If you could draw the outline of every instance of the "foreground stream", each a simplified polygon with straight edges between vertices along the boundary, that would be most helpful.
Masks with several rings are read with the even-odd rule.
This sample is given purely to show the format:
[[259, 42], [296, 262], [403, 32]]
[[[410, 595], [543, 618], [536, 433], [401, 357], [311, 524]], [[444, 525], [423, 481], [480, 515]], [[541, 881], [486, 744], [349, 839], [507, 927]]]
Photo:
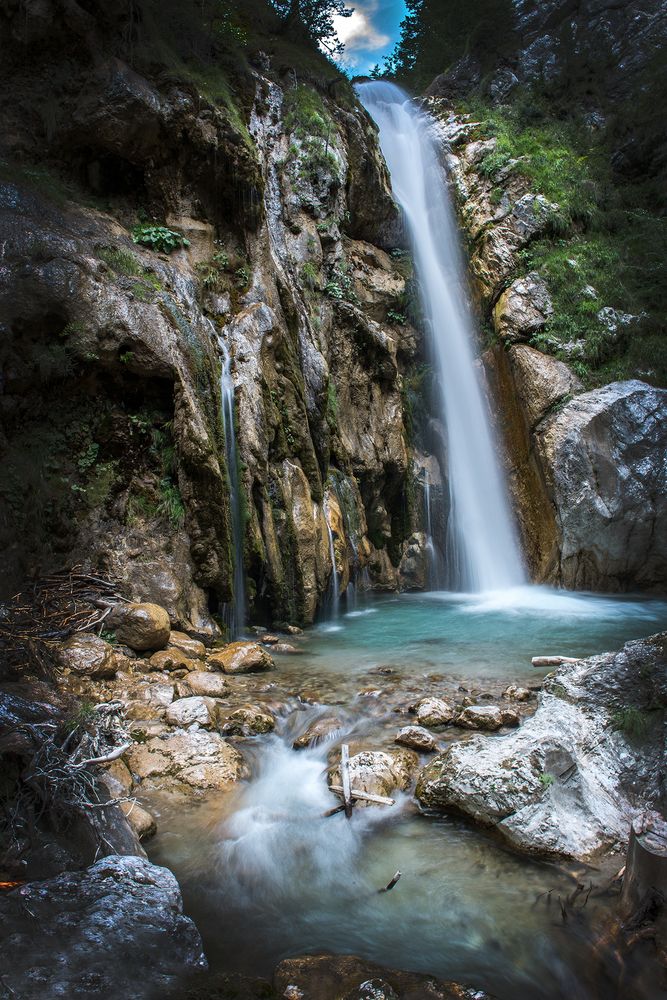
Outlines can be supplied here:
[[[605, 967], [616, 980], [619, 971], [598, 940], [616, 897], [608, 882], [622, 862], [591, 869], [576, 863], [558, 865], [512, 853], [489, 831], [478, 830], [461, 818], [422, 815], [409, 794], [399, 795], [393, 807], [356, 808], [349, 823], [342, 814], [324, 819], [322, 814], [338, 802], [326, 785], [327, 754], [342, 740], [355, 748], [389, 748], [398, 729], [410, 721], [405, 708], [424, 694], [465, 689], [475, 697], [500, 691], [512, 682], [538, 686], [542, 675], [529, 664], [536, 654], [590, 655], [667, 627], [667, 605], [659, 602], [559, 594], [540, 588], [526, 588], [498, 598], [431, 594], [378, 599], [300, 637], [300, 655], [280, 656], [276, 673], [257, 679], [253, 697], [280, 709], [277, 733], [237, 741], [252, 768], [249, 782], [193, 806], [163, 799], [150, 804], [158, 816], [158, 835], [149, 847], [151, 860], [171, 867], [181, 882], [187, 912], [197, 923], [212, 967], [267, 977], [280, 958], [310, 952], [352, 953], [397, 968], [419, 971], [485, 988], [499, 998], [615, 996], [604, 989]], [[330, 741], [308, 750], [294, 751], [291, 744], [317, 717], [339, 718], [340, 728]], [[558, 901], [571, 895], [578, 880], [594, 886], [587, 903], [563, 922]], [[634, 997], [655, 996], [636, 970], [627, 970]], [[399, 868], [403, 877], [390, 893], [377, 893]], [[442, 747], [462, 734], [437, 733]]]

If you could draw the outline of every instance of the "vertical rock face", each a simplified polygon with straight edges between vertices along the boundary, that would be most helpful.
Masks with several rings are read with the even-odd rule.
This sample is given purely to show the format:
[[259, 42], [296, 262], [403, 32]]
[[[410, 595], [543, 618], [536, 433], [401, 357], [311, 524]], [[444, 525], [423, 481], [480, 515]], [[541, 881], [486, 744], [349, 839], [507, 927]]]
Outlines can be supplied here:
[[[421, 362], [420, 338], [404, 315], [410, 266], [392, 250], [399, 240], [398, 216], [372, 124], [348, 94], [343, 104], [270, 68], [242, 78], [238, 108], [208, 98], [177, 72], [160, 78], [112, 53], [110, 20], [86, 14], [69, 85], [57, 94], [47, 143], [37, 139], [22, 118], [56, 69], [60, 26], [50, 6], [30, 27], [36, 55], [28, 81], [24, 63], [8, 54], [4, 67], [19, 101], [1, 112], [11, 168], [0, 176], [3, 269], [0, 273], [0, 321], [3, 326], [3, 422], [0, 530], [9, 568], [8, 594], [25, 575], [77, 560], [119, 579], [132, 599], [166, 607], [173, 627], [216, 631], [211, 614], [233, 598], [233, 502], [240, 510], [250, 613], [301, 623], [312, 622], [333, 580], [330, 531], [339, 585], [400, 587], [403, 550], [421, 523], [412, 505], [410, 434], [404, 414], [403, 377]], [[231, 355], [242, 495], [231, 498], [220, 410], [220, 342]], [[167, 254], [130, 241], [130, 230], [144, 210], [188, 238], [189, 246]], [[24, 164], [33, 157], [58, 165], [48, 182], [37, 185]], [[26, 465], [35, 470], [35, 510], [26, 510], [21, 499]], [[16, 26], [8, 12], [8, 39]]]

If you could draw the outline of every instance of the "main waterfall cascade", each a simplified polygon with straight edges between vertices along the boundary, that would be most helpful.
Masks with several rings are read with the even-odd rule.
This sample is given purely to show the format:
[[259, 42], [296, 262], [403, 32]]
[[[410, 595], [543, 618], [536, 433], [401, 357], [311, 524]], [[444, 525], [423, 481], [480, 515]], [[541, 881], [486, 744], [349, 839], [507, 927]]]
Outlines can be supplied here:
[[230, 638], [235, 638], [243, 628], [245, 615], [245, 583], [243, 561], [243, 519], [239, 471], [239, 457], [236, 437], [234, 395], [234, 385], [231, 373], [231, 353], [221, 337], [219, 343], [222, 355], [222, 363], [220, 383], [221, 397], [221, 407], [226, 461], [230, 490], [231, 522], [233, 550], [233, 600], [225, 606], [223, 614]]
[[478, 372], [474, 362], [474, 329], [466, 295], [465, 272], [458, 242], [458, 233], [430, 117], [415, 107], [400, 88], [388, 82], [370, 82], [357, 85], [358, 97], [379, 128], [379, 142], [391, 175], [392, 191], [403, 213], [412, 246], [423, 309], [432, 342], [432, 351], [439, 378], [442, 413], [447, 431], [450, 503], [446, 555], [449, 588], [459, 591], [492, 591], [521, 586], [526, 580], [499, 461]]

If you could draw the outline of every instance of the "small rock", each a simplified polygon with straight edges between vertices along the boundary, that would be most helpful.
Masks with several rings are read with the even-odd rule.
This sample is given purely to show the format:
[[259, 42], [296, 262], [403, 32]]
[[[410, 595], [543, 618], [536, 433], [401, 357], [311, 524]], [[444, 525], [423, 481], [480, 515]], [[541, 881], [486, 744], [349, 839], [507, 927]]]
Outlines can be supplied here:
[[279, 643], [281, 640], [277, 634], [266, 633], [261, 635], [261, 643], [265, 645], [273, 645]]
[[272, 652], [280, 654], [299, 655], [304, 653], [305, 650], [296, 647], [291, 644], [282, 642], [279, 642], [272, 646]]
[[180, 649], [171, 647], [164, 650], [158, 651], [151, 656], [148, 661], [151, 669], [157, 671], [169, 671], [181, 669], [190, 670], [195, 668], [195, 663]]
[[297, 750], [319, 745], [329, 739], [332, 735], [341, 731], [342, 725], [341, 721], [337, 718], [333, 717], [321, 718], [312, 723], [308, 727], [293, 743], [293, 748]]
[[127, 658], [116, 652], [112, 645], [95, 635], [91, 634], [78, 634], [67, 640], [60, 648], [58, 652], [59, 664], [65, 669], [69, 669], [72, 673], [97, 680], [114, 678], [118, 670], [128, 669], [129, 665]]
[[425, 728], [418, 726], [406, 726], [399, 731], [394, 741], [399, 744], [419, 752], [429, 752], [437, 749], [437, 743], [433, 736]]
[[[361, 751], [350, 758], [349, 763], [350, 784], [353, 789], [390, 798], [392, 792], [396, 790], [406, 791], [410, 786], [413, 773], [419, 764], [417, 754], [409, 750], [398, 750], [393, 752], [377, 751]], [[336, 767], [330, 774], [330, 784], [341, 785], [340, 768]], [[359, 800], [356, 807], [364, 807], [372, 804]]]
[[418, 722], [423, 726], [434, 728], [446, 725], [452, 721], [454, 714], [452, 707], [443, 700], [435, 697], [428, 697], [420, 701], [416, 707], [416, 711]]
[[164, 717], [166, 708], [170, 705], [174, 697], [174, 689], [173, 685], [158, 683], [143, 683], [135, 686], [128, 691], [128, 698], [125, 704], [125, 713], [127, 718], [133, 720], [143, 720], [156, 719]]
[[465, 708], [456, 720], [456, 724], [465, 728], [492, 731], [498, 730], [503, 724], [502, 714], [500, 709], [495, 706], [480, 706], [474, 705]]
[[229, 674], [241, 674], [268, 671], [274, 669], [275, 665], [271, 656], [259, 643], [249, 642], [234, 642], [209, 656], [208, 663], [213, 669], [217, 669]]
[[114, 627], [117, 640], [138, 651], [163, 649], [168, 644], [170, 633], [169, 617], [166, 611], [158, 605], [149, 603], [119, 604], [114, 609], [110, 620]]
[[176, 631], [171, 631], [169, 638], [169, 647], [181, 650], [185, 655], [191, 659], [205, 659], [206, 653], [206, 648], [203, 643], [198, 640], [191, 638], [187, 634]]
[[150, 839], [157, 831], [157, 825], [155, 820], [151, 813], [135, 802], [124, 802], [119, 805], [128, 822], [140, 840]]
[[196, 695], [217, 698], [225, 696], [229, 690], [229, 684], [221, 674], [207, 671], [192, 671], [182, 679], [178, 681], [176, 686], [177, 692], [181, 698], [191, 695]]
[[273, 731], [275, 727], [275, 718], [270, 714], [262, 710], [260, 706], [249, 706], [240, 707], [227, 716], [221, 727], [221, 732], [225, 735], [246, 736], [263, 734]]
[[529, 689], [513, 684], [507, 687], [503, 693], [503, 697], [509, 700], [524, 702], [530, 699], [531, 693]]
[[186, 727], [197, 722], [202, 728], [212, 728], [215, 724], [217, 716], [217, 703], [211, 698], [200, 696], [192, 696], [176, 700], [166, 709], [166, 721], [172, 725]]
[[519, 713], [514, 709], [501, 708], [500, 710], [502, 723], [503, 726], [512, 727], [520, 726], [521, 719]]

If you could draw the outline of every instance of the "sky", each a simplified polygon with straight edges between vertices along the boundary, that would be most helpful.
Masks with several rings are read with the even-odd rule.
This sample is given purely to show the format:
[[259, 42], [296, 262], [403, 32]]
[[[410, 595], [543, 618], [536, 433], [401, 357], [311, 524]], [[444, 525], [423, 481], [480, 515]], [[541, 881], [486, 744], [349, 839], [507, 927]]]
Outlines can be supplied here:
[[348, 6], [355, 10], [350, 18], [335, 17], [334, 21], [339, 38], [345, 45], [345, 51], [338, 61], [350, 75], [362, 75], [368, 73], [375, 64], [382, 62], [382, 57], [390, 52], [398, 39], [400, 23], [405, 14], [404, 0], [348, 0]]

